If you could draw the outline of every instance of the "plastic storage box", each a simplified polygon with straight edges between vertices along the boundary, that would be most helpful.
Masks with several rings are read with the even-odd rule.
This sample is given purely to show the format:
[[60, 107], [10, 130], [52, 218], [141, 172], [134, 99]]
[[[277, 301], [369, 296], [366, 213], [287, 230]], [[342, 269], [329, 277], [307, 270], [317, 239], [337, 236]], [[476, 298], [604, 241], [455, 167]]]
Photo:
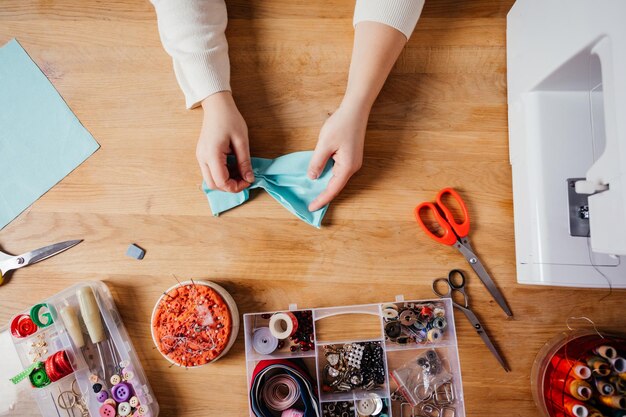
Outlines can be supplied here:
[[[452, 304], [448, 299], [405, 301], [401, 296], [393, 303], [374, 304], [299, 310], [293, 305], [288, 311], [247, 314], [243, 316], [248, 379], [250, 416], [321, 416], [328, 417], [381, 416], [412, 416], [465, 417], [461, 376]], [[262, 385], [272, 378], [271, 363], [293, 362], [310, 375], [317, 396], [313, 398], [316, 407], [304, 407], [302, 396], [286, 409], [285, 404], [293, 403], [287, 386], [274, 386], [266, 391]], [[437, 325], [446, 324], [442, 331], [432, 331], [434, 317], [439, 317]], [[422, 310], [431, 315], [429, 320], [423, 320]], [[300, 383], [300, 393], [307, 384]], [[263, 375], [265, 368], [271, 370]], [[266, 407], [268, 401], [272, 407]]]
[[[11, 344], [19, 358], [20, 366], [10, 359], [12, 367], [22, 369], [22, 373], [15, 378], [16, 387], [30, 392], [30, 400], [34, 399], [42, 415], [47, 417], [72, 416], [114, 417], [119, 416], [158, 416], [159, 408], [106, 284], [99, 282], [86, 282], [71, 287], [13, 317], [9, 324], [9, 331], [3, 331], [1, 343], [3, 351], [10, 351]], [[30, 401], [22, 395], [16, 398], [11, 415], [33, 415], [34, 410], [21, 403]]]

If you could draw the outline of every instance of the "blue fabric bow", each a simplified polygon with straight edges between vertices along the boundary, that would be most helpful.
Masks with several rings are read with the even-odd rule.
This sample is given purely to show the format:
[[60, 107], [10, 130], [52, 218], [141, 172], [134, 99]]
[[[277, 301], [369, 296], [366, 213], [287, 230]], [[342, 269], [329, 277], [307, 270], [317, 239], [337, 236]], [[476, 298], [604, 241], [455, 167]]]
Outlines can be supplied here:
[[310, 180], [306, 174], [313, 151], [303, 151], [285, 155], [275, 159], [251, 158], [252, 167], [255, 176], [255, 180], [250, 187], [238, 193], [231, 193], [218, 190], [210, 190], [203, 182], [203, 190], [208, 199], [213, 215], [217, 216], [221, 213], [244, 203], [249, 199], [249, 189], [263, 188], [275, 199], [288, 210], [302, 220], [320, 229], [321, 223], [329, 204], [314, 212], [309, 212], [308, 206], [326, 187], [332, 176], [332, 160], [329, 161], [321, 175], [315, 180]]

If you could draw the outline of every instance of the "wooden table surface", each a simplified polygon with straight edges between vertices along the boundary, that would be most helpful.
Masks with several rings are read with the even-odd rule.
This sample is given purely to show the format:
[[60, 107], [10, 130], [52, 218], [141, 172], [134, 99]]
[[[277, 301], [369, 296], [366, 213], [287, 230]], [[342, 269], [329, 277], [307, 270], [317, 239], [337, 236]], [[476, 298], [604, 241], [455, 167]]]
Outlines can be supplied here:
[[[186, 110], [168, 58], [160, 44], [153, 7], [147, 1], [117, 0], [3, 0], [0, 6], [0, 44], [16, 36], [102, 148], [0, 233], [0, 247], [13, 254], [67, 239], [82, 238], [85, 242], [63, 254], [16, 272], [10, 282], [0, 289], [0, 323], [7, 323], [11, 315], [82, 280], [103, 280], [108, 284], [165, 416], [247, 416], [247, 397], [243, 334], [225, 359], [198, 370], [172, 369], [153, 347], [149, 327], [151, 310], [160, 293], [176, 282], [173, 277], [214, 280], [229, 289], [243, 313], [285, 309], [290, 302], [305, 308], [389, 301], [398, 293], [408, 298], [431, 298], [431, 281], [453, 268], [469, 269], [460, 253], [426, 239], [413, 220], [412, 208], [444, 186], [456, 187], [467, 201], [472, 218], [474, 246], [509, 301], [516, 318], [508, 321], [472, 272], [468, 283], [472, 304], [514, 371], [504, 374], [465, 318], [456, 314], [467, 416], [537, 416], [530, 392], [529, 374], [536, 352], [550, 337], [565, 329], [568, 316], [589, 316], [602, 330], [626, 332], [623, 291], [605, 291], [525, 286], [516, 284], [511, 181], [507, 134], [505, 27], [512, 0], [428, 0], [415, 32], [395, 67], [372, 112], [368, 128], [363, 168], [329, 209], [321, 231], [302, 223], [262, 191], [241, 207], [214, 219], [200, 190], [201, 178], [194, 154], [202, 112]], [[292, 151], [313, 149], [321, 125], [339, 103], [344, 89], [352, 42], [352, 0], [230, 0], [228, 29], [234, 94], [249, 127], [252, 155], [273, 158]], [[133, 241], [148, 250], [144, 260], [136, 261], [125, 256], [126, 247]]]

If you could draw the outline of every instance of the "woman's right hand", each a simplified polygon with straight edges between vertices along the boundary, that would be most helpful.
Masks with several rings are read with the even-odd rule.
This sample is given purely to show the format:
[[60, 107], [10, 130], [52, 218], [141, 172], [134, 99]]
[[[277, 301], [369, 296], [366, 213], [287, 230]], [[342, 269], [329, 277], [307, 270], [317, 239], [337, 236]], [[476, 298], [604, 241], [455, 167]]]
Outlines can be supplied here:
[[[248, 131], [246, 123], [236, 106], [230, 91], [224, 91], [213, 94], [202, 101], [204, 115], [202, 127], [196, 150], [196, 156], [205, 182], [209, 188], [234, 193], [239, 192], [248, 187], [254, 180], [250, 157]], [[230, 153], [237, 157], [238, 173], [230, 173], [227, 164], [227, 157]]]

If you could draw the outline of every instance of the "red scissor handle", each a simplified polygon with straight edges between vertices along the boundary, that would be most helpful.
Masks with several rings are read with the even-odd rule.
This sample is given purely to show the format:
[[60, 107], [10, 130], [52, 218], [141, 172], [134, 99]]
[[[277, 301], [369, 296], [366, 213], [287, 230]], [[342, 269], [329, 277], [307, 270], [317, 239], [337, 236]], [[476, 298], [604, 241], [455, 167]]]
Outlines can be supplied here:
[[[451, 246], [457, 242], [457, 237], [454, 232], [451, 225], [442, 217], [436, 205], [430, 202], [426, 202], [418, 205], [414, 211], [415, 218], [417, 222], [429, 237], [439, 243]], [[436, 222], [443, 231], [443, 235], [439, 235], [433, 232], [425, 223], [421, 215], [428, 211], [431, 211], [434, 218], [435, 218]]]
[[[437, 194], [436, 203], [443, 213], [445, 219], [453, 229], [458, 237], [463, 238], [469, 234], [470, 228], [470, 220], [467, 208], [461, 196], [452, 188], [444, 188]], [[444, 203], [443, 198], [447, 194], [452, 196], [461, 209], [464, 218], [462, 222], [457, 222], [448, 206]]]

